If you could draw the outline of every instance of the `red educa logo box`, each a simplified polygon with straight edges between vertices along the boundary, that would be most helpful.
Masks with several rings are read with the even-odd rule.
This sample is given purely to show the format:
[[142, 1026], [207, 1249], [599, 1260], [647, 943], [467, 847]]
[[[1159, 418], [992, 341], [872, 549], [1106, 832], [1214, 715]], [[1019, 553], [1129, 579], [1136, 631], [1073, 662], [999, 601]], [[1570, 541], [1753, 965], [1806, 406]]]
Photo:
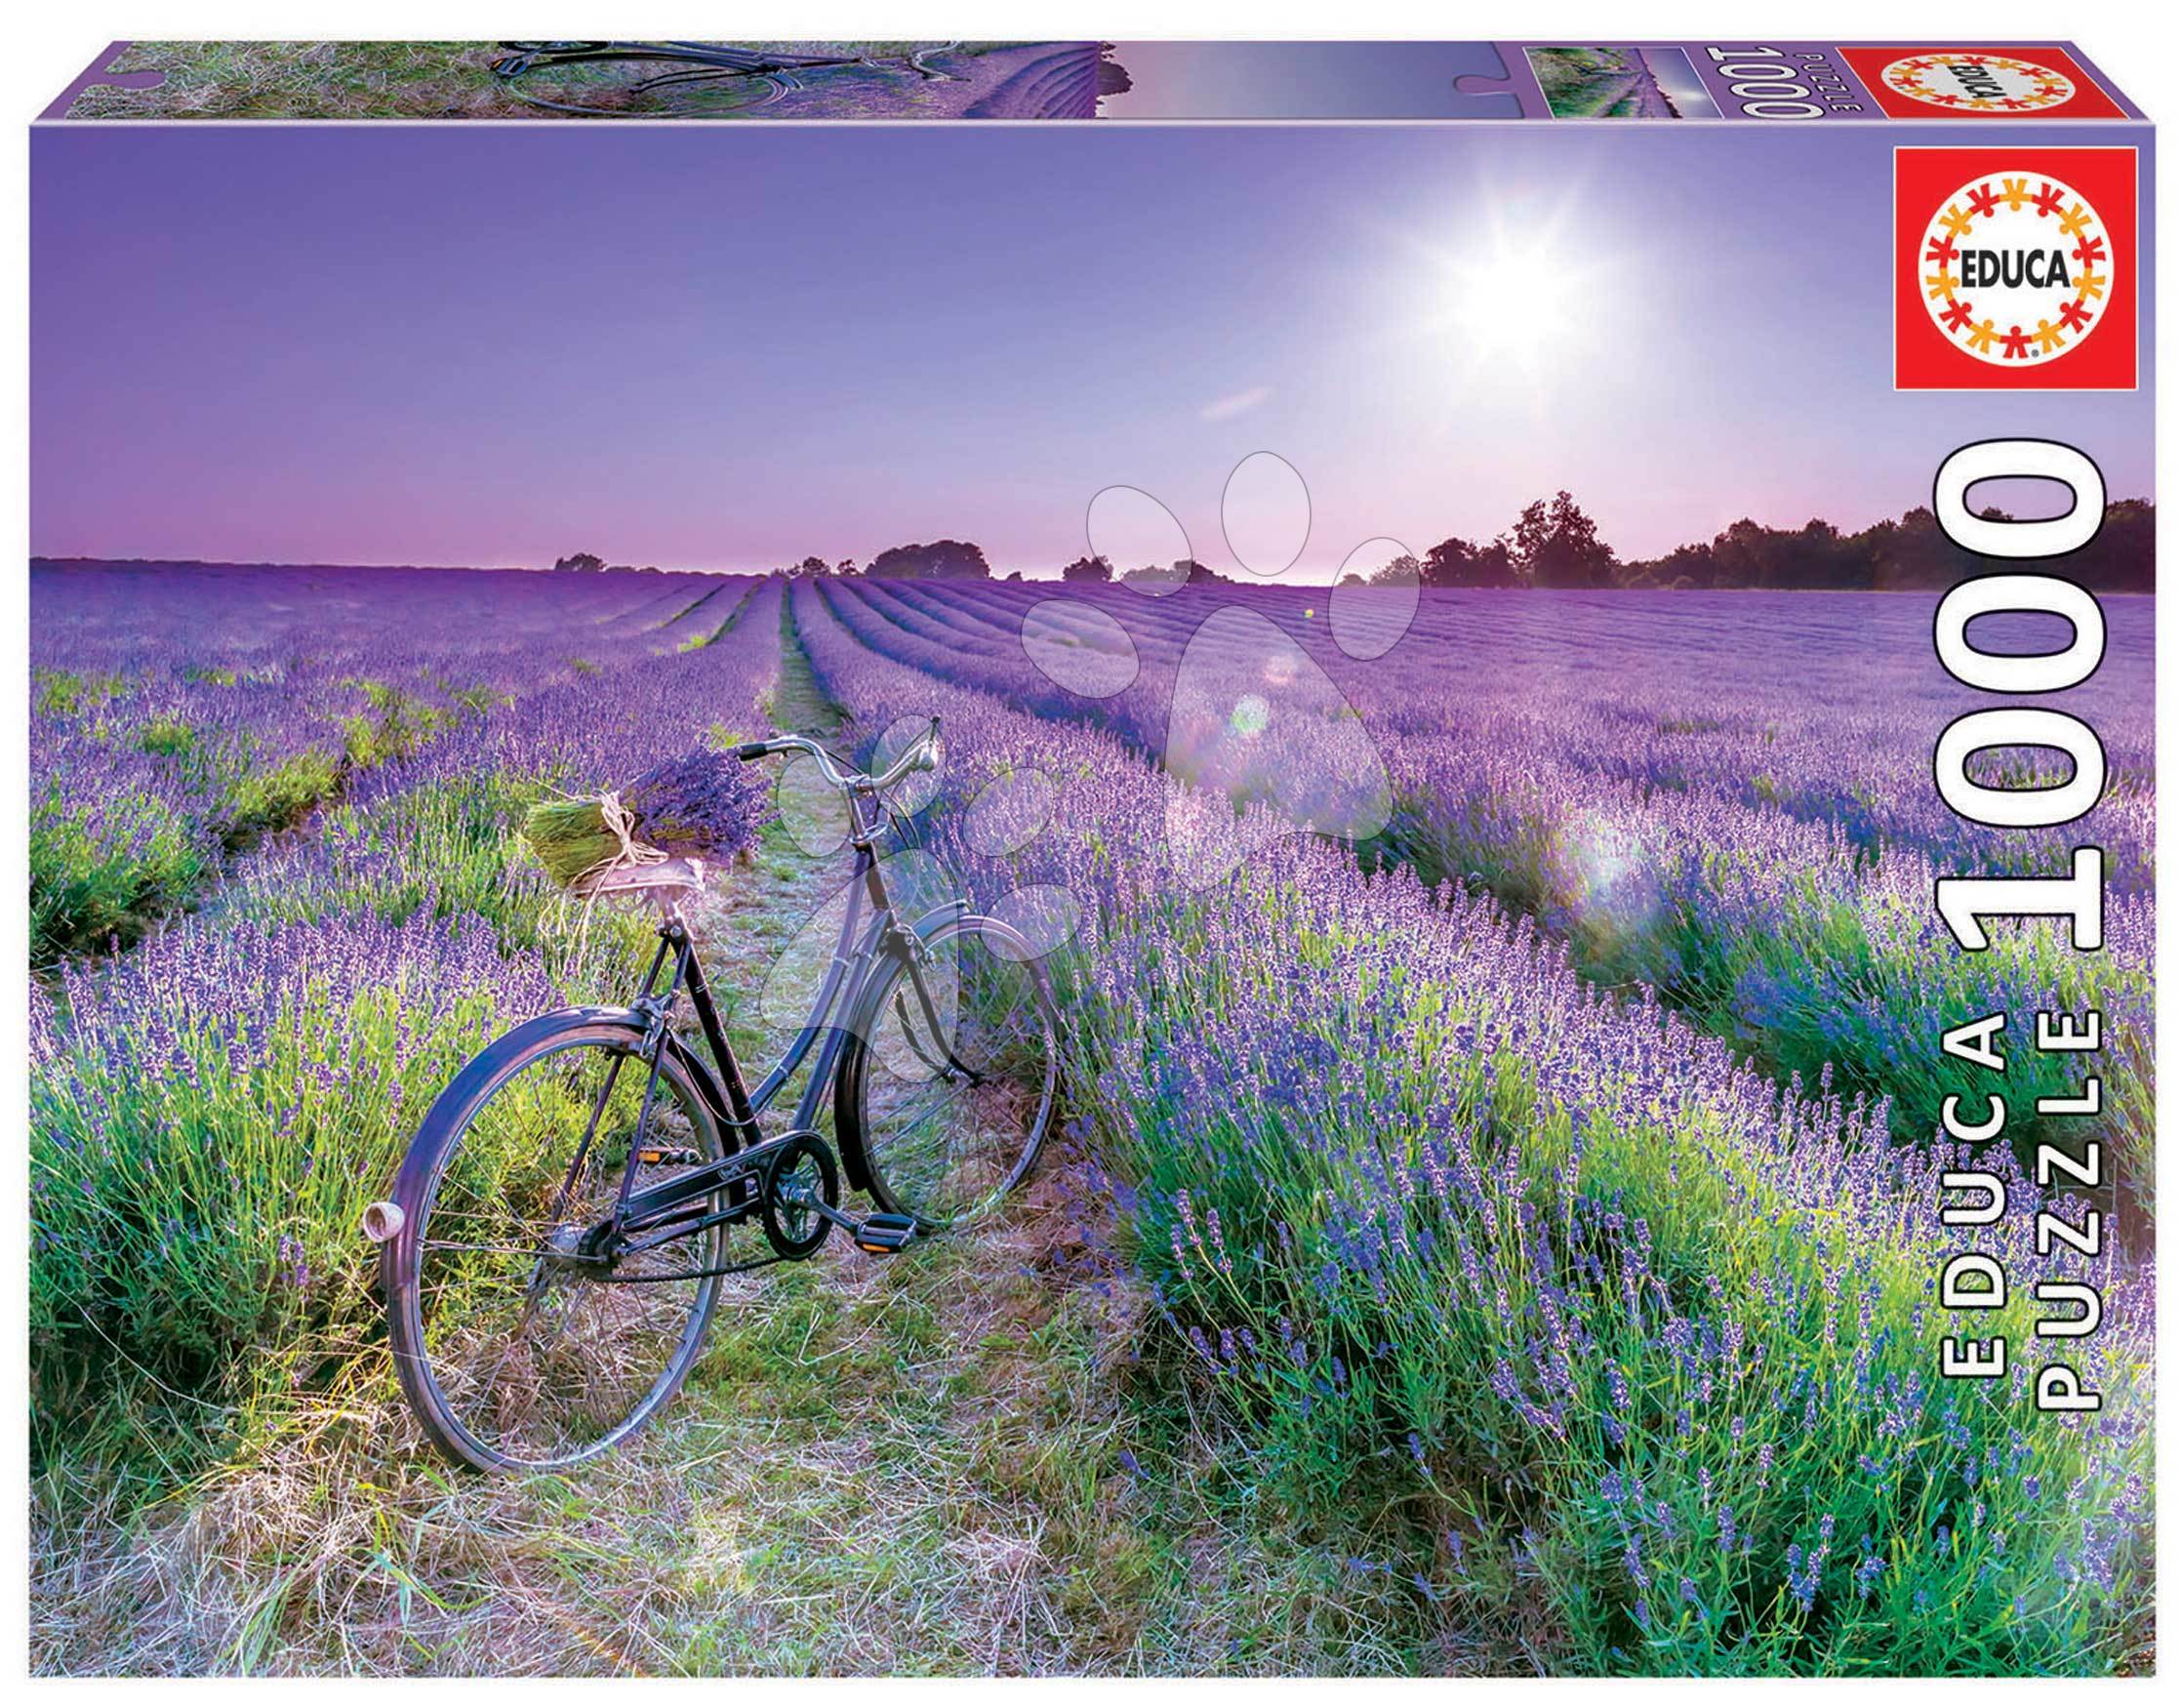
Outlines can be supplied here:
[[1899, 148], [1895, 156], [1895, 382], [1903, 389], [2131, 389], [2137, 383], [2138, 243], [2135, 148], [2091, 146], [2076, 148]]
[[1886, 116], [1907, 119], [1946, 118], [1981, 122], [2014, 119], [2119, 119], [2127, 115], [2067, 49], [2056, 47], [1843, 47], [1839, 53]]
[[1719, 41], [157, 41], [111, 46], [31, 129], [26, 858], [26, 996], [30, 1667], [39, 1673], [1473, 1674], [2048, 1678], [2156, 1672], [2156, 163], [2149, 120], [2073, 45]]

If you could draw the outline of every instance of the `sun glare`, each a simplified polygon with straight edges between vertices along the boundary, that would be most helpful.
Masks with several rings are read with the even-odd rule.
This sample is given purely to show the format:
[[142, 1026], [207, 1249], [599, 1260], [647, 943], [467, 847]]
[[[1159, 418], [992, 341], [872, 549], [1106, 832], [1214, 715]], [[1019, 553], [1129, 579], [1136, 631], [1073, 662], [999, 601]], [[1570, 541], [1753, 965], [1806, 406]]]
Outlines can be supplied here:
[[1454, 357], [1470, 394], [1496, 386], [1541, 398], [1604, 357], [1631, 283], [1627, 266], [1591, 247], [1569, 239], [1564, 208], [1533, 223], [1512, 222], [1497, 209], [1484, 229], [1459, 245], [1434, 246], [1426, 250], [1424, 327]]
[[1496, 236], [1486, 257], [1451, 267], [1447, 285], [1447, 319], [1462, 347], [1481, 360], [1512, 359], [1524, 364], [1549, 359], [1554, 350], [1581, 337], [1583, 298], [1581, 273], [1547, 240], [1519, 243]]

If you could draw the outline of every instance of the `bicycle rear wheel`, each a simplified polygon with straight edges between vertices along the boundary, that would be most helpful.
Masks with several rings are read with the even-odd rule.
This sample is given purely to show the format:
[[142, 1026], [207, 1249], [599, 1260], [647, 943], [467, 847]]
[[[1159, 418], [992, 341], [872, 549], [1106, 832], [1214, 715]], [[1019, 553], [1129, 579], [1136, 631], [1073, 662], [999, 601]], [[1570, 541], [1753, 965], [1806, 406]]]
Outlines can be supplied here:
[[1057, 1007], [1030, 943], [1002, 921], [972, 915], [948, 923], [924, 940], [925, 955], [914, 963], [896, 956], [881, 964], [868, 986], [836, 1079], [836, 1128], [844, 1148], [860, 1158], [870, 1197], [885, 1210], [912, 1217], [926, 1233], [964, 1226], [990, 1213], [1032, 1169], [1056, 1114], [1060, 1082], [1060, 1027]]
[[792, 66], [775, 65], [768, 56], [723, 44], [570, 42], [516, 44], [518, 50], [495, 63], [496, 75], [520, 102], [551, 111], [615, 116], [724, 117], [771, 104], [798, 86]]
[[[413, 1144], [393, 1191], [405, 1224], [381, 1258], [392, 1346], [403, 1389], [434, 1443], [453, 1459], [480, 1468], [536, 1470], [571, 1466], [603, 1453], [643, 1427], [671, 1399], [697, 1358], [718, 1294], [719, 1277], [680, 1278], [680, 1272], [723, 1266], [728, 1229], [722, 1224], [609, 1264], [586, 1259], [581, 1235], [612, 1212], [644, 1109], [649, 1071], [637, 1026], [572, 1015], [533, 1022], [487, 1047], [435, 1103]], [[724, 1155], [718, 1126], [687, 1065], [669, 1051], [645, 1118], [634, 1186], [638, 1192]], [[730, 1195], [722, 1190], [697, 1208], [724, 1211]]]

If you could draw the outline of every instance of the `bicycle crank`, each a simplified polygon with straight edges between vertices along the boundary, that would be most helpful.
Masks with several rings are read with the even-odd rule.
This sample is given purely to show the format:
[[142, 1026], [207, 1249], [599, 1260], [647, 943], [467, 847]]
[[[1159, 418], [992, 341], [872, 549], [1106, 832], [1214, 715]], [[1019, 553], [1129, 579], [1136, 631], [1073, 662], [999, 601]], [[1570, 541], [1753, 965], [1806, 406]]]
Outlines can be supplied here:
[[861, 1250], [874, 1254], [893, 1254], [918, 1239], [921, 1229], [914, 1217], [881, 1211], [859, 1218], [839, 1208], [837, 1172], [831, 1149], [815, 1133], [802, 1133], [784, 1139], [766, 1161], [761, 1192], [761, 1217], [768, 1240], [782, 1258], [800, 1258], [815, 1252], [835, 1226], [845, 1231]]
[[839, 1181], [832, 1150], [816, 1133], [802, 1132], [784, 1138], [765, 1160], [760, 1189], [760, 1212], [763, 1231], [776, 1253], [784, 1258], [806, 1258], [823, 1244], [838, 1216]]

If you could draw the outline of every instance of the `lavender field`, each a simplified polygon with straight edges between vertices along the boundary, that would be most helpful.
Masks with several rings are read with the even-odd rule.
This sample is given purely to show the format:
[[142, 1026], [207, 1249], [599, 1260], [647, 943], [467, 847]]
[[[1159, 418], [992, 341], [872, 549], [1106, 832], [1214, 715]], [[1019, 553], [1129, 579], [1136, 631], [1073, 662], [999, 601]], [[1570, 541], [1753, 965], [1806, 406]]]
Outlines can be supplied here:
[[[1976, 702], [1930, 656], [1931, 601], [1913, 595], [1574, 592], [518, 573], [39, 565], [32, 573], [32, 1329], [46, 1639], [38, 1663], [475, 1669], [464, 1606], [490, 1574], [446, 1542], [448, 1495], [409, 1466], [357, 1227], [436, 1087], [509, 1023], [623, 985], [645, 933], [619, 914], [572, 918], [513, 834], [529, 803], [625, 781], [661, 753], [808, 724], [865, 752], [898, 717], [942, 714], [949, 757], [919, 826], [979, 905], [1041, 936], [1071, 1019], [1068, 1145], [1010, 1241], [965, 1258], [1032, 1280], [1045, 1313], [1008, 1356], [1042, 1384], [914, 1419], [925, 1459], [1002, 1418], [1013, 1456], [968, 1451], [978, 1533], [931, 1540], [1035, 1613], [926, 1633], [941, 1668], [2099, 1674], [2152, 1666], [2152, 601], [2109, 598], [2107, 661], [2071, 707], [2099, 729], [2115, 783], [2086, 824], [2040, 834], [1974, 830], [1944, 809], [1930, 782], [1935, 732]], [[2109, 1030], [2097, 1138], [2121, 1184], [2097, 1259], [2035, 1240], [2035, 1098], [2078, 1088], [2062, 1059], [2010, 1048], [2002, 1077], [1940, 1055], [1940, 1028], [1982, 1014], [2092, 1007]], [[748, 1636], [746, 1583], [676, 1563], [624, 1571], [624, 1600], [538, 1623], [538, 1667], [874, 1666], [888, 1655]], [[2010, 1214], [1979, 1235], [2017, 1289], [2000, 1313], [1941, 1308], [1942, 1102], [2003, 1084], [2011, 1119], [1980, 1157], [2010, 1179]], [[2077, 839], [2107, 850], [2106, 950], [2074, 955], [2045, 920], [2002, 923], [1987, 956], [1954, 951], [1929, 904], [1939, 873], [2058, 871]], [[183, 1627], [173, 1580], [113, 1537], [155, 1495], [212, 1514], [253, 1504], [251, 1569], [302, 1588]], [[2031, 1335], [2036, 1282], [2095, 1280], [2106, 1319], [2074, 1352], [2104, 1407], [2062, 1418], [2031, 1408], [2032, 1357], [1999, 1384], [1940, 1380], [1945, 1336]], [[809, 1409], [807, 1295], [787, 1289], [700, 1368], [684, 1408]], [[813, 864], [788, 800], [754, 868], [725, 880], [752, 919]], [[338, 1509], [320, 1454], [415, 1523], [263, 1517], [269, 1486], [301, 1512]], [[56, 1609], [128, 1594], [156, 1640]], [[737, 1561], [794, 1558], [752, 1505]], [[796, 1580], [821, 1611], [872, 1596], [868, 1581]], [[756, 989], [765, 932], [756, 928], [720, 983]], [[923, 1294], [860, 1303], [893, 1336]], [[846, 1349], [828, 1390], [880, 1381]], [[904, 1589], [917, 1630], [955, 1604]], [[843, 1463], [866, 1499], [882, 1456]], [[2040, 762], [1998, 752], [1990, 781]]]

